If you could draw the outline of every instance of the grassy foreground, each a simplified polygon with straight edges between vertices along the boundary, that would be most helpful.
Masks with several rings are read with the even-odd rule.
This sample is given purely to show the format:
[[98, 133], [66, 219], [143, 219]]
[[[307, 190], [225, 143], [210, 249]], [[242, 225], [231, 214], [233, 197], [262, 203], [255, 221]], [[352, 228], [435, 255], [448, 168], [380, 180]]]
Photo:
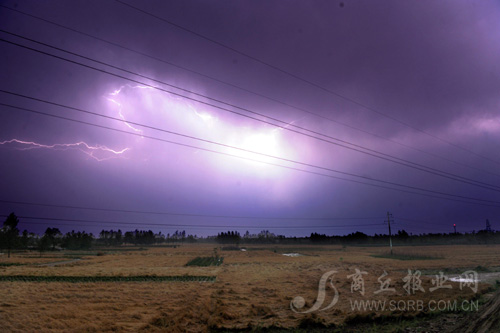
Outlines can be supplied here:
[[[185, 265], [194, 259], [212, 257], [215, 244], [196, 244], [172, 248], [126, 249], [100, 249], [100, 256], [91, 251], [79, 254], [81, 261], [67, 260], [71, 252], [52, 252], [40, 257], [33, 253], [15, 253], [10, 259], [0, 256], [0, 311], [2, 331], [132, 331], [202, 332], [207, 331], [257, 331], [267, 328], [273, 331], [322, 331], [335, 328], [346, 330], [359, 324], [382, 329], [384, 323], [420, 323], [447, 311], [412, 310], [396, 311], [381, 310], [353, 311], [352, 302], [365, 300], [396, 301], [466, 300], [476, 298], [491, 288], [488, 284], [480, 284], [477, 294], [467, 288], [460, 290], [458, 282], [447, 282], [453, 289], [428, 290], [435, 286], [431, 281], [439, 271], [457, 273], [480, 267], [488, 268], [488, 274], [494, 274], [500, 260], [500, 246], [426, 246], [407, 248], [400, 252], [411, 256], [411, 260], [396, 260], [386, 257], [387, 249], [366, 247], [312, 246], [291, 247], [276, 245], [247, 247], [247, 251], [229, 251], [217, 250], [225, 260], [218, 265], [209, 260], [197, 259], [203, 266]], [[293, 312], [290, 304], [299, 295], [305, 302], [302, 310], [311, 309], [318, 295], [318, 284], [322, 275], [334, 271], [331, 282], [339, 292], [338, 302], [328, 310], [305, 314]], [[408, 294], [404, 288], [407, 271], [420, 271], [423, 290]], [[380, 287], [379, 278], [386, 272], [394, 292], [375, 293]], [[356, 269], [363, 273], [364, 295], [353, 287], [352, 282]], [[332, 301], [333, 289], [326, 287], [327, 294], [323, 307]], [[293, 257], [282, 255], [295, 252], [301, 255]]]

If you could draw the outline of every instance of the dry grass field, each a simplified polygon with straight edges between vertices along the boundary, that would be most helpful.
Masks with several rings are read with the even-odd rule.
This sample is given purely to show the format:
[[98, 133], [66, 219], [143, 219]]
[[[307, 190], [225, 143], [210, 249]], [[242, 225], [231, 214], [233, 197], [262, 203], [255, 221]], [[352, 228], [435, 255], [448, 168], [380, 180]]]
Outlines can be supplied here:
[[[459, 282], [448, 282], [453, 288], [431, 291], [433, 274], [441, 271], [451, 275], [467, 270], [498, 271], [500, 264], [500, 246], [442, 246], [396, 247], [395, 254], [405, 255], [400, 259], [385, 258], [388, 249], [377, 247], [350, 247], [311, 245], [297, 246], [271, 245], [248, 246], [246, 251], [217, 251], [224, 258], [221, 266], [185, 266], [192, 258], [212, 256], [216, 244], [196, 244], [170, 248], [164, 247], [143, 249], [133, 248], [101, 249], [99, 255], [95, 252], [48, 252], [41, 256], [33, 252], [16, 253], [9, 259], [4, 255], [0, 257], [0, 276], [177, 276], [216, 276], [215, 282], [180, 281], [170, 282], [46, 282], [0, 281], [0, 331], [35, 331], [137, 331], [200, 332], [214, 330], [258, 329], [263, 327], [286, 328], [302, 327], [306, 324], [337, 325], [354, 321], [358, 318], [406, 315], [415, 315], [420, 311], [376, 311], [357, 313], [350, 308], [353, 300], [440, 300], [469, 299], [490, 289], [492, 284], [481, 283], [477, 295], [469, 287], [459, 290]], [[322, 274], [335, 269], [332, 281], [339, 292], [338, 302], [330, 309], [309, 314], [294, 313], [289, 306], [296, 296], [304, 297], [306, 303], [302, 310], [307, 310], [312, 306], [318, 294], [318, 284]], [[408, 274], [408, 269], [422, 271], [422, 286], [426, 291], [408, 295], [404, 288], [403, 278]], [[352, 279], [346, 277], [354, 273], [356, 268], [368, 273], [363, 275], [365, 294], [351, 290]], [[386, 270], [395, 292], [373, 293], [381, 287], [378, 279]], [[332, 300], [333, 290], [327, 287], [324, 307]], [[285, 256], [284, 253], [299, 253], [301, 256]]]

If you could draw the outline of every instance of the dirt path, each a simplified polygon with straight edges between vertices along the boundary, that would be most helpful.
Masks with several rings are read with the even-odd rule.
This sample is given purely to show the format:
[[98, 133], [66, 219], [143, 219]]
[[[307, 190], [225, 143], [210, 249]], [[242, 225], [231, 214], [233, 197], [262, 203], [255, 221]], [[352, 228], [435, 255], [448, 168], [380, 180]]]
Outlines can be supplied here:
[[463, 318], [459, 324], [454, 327], [450, 332], [482, 333], [495, 332], [500, 332], [500, 291], [497, 291], [483, 307], [477, 312]]

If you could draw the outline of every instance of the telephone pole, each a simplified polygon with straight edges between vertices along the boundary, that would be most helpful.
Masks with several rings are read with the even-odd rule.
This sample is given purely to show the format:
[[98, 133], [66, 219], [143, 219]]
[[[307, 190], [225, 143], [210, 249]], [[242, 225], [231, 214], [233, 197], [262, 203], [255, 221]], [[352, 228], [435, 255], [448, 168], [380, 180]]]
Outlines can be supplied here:
[[490, 233], [492, 232], [491, 225], [488, 219], [486, 219], [486, 232]]
[[390, 225], [392, 217], [392, 214], [389, 212], [387, 212], [387, 218], [389, 234], [390, 246], [390, 252], [391, 256], [393, 254], [392, 243], [391, 225]]

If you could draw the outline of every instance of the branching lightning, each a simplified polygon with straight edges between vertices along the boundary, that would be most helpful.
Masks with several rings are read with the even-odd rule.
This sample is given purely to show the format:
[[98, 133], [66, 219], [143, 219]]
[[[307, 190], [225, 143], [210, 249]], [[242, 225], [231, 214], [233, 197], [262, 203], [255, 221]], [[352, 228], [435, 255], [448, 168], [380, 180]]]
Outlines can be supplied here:
[[[102, 161], [120, 157], [127, 151], [129, 150], [129, 148], [125, 148], [121, 150], [115, 150], [103, 145], [96, 145], [94, 146], [90, 145], [85, 142], [67, 143], [60, 143], [49, 145], [42, 144], [35, 142], [19, 140], [20, 139], [13, 139], [0, 142], [0, 145], [14, 145], [18, 146], [14, 149], [21, 150], [46, 149], [61, 150], [65, 150], [76, 149], [82, 152], [92, 158], [98, 161]], [[99, 152], [102, 155], [109, 155], [105, 157], [98, 156]]]
[[125, 125], [136, 132], [140, 133], [144, 132], [143, 131], [133, 126], [127, 122], [126, 121], [125, 117], [123, 114], [123, 108], [122, 103], [117, 100], [120, 93], [121, 93], [122, 89], [126, 87], [142, 89], [151, 89], [153, 88], [142, 86], [135, 86], [125, 85], [127, 86], [122, 86], [108, 95], [112, 97], [105, 97], [106, 99], [116, 105], [118, 109], [118, 114], [121, 119], [124, 120]]
[[[134, 131], [142, 133], [143, 131], [133, 126], [129, 123], [127, 121], [124, 114], [124, 108], [126, 105], [118, 96], [123, 93], [125, 88], [136, 89], [141, 89], [154, 90], [154, 88], [147, 86], [134, 85], [126, 84], [117, 89], [105, 96], [106, 99], [112, 103], [117, 106], [119, 116], [129, 128], [133, 129]], [[190, 104], [185, 102], [183, 99], [177, 96], [170, 96], [169, 100], [170, 104], [173, 101], [177, 101], [181, 102], [182, 108], [186, 108], [191, 111], [204, 122], [207, 126], [212, 126], [218, 119], [214, 116], [205, 111], [199, 111]], [[178, 104], [176, 107], [179, 108]]]
[[195, 110], [197, 109], [192, 108], [193, 112], [200, 118], [209, 126], [213, 126], [213, 125], [217, 120], [217, 118], [205, 112], [199, 112]]

